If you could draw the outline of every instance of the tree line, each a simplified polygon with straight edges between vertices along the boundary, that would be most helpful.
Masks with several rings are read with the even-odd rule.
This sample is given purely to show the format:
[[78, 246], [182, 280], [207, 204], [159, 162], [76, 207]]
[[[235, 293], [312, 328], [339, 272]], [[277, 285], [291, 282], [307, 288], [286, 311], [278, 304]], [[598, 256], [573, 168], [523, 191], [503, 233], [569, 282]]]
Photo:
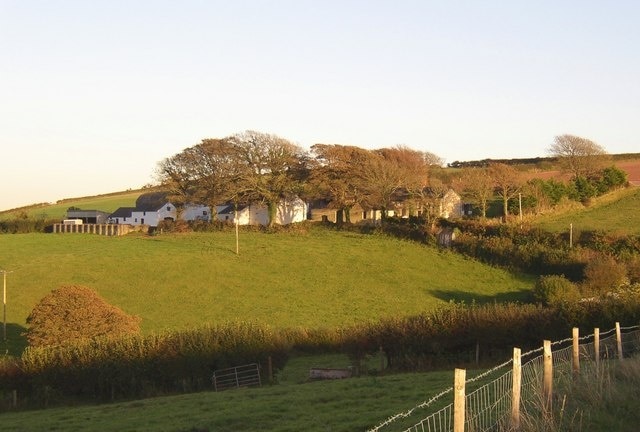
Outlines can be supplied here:
[[[487, 160], [485, 165], [461, 165], [453, 173], [443, 169], [444, 160], [432, 152], [415, 150], [405, 146], [368, 150], [356, 146], [335, 144], [315, 144], [307, 151], [286, 139], [275, 135], [250, 130], [223, 138], [209, 138], [159, 162], [157, 166], [157, 178], [170, 192], [170, 199], [179, 207], [191, 203], [201, 203], [209, 206], [214, 213], [217, 205], [231, 202], [235, 207], [258, 202], [267, 206], [271, 226], [279, 201], [297, 196], [310, 201], [321, 200], [337, 211], [339, 221], [350, 222], [350, 212], [357, 204], [365, 210], [380, 210], [384, 218], [399, 203], [412, 214], [424, 216], [428, 221], [438, 216], [439, 202], [451, 187], [468, 202], [474, 205], [479, 216], [485, 219], [490, 202], [497, 198], [501, 201], [502, 215], [505, 219], [512, 213], [540, 211], [555, 205], [564, 197], [585, 202], [595, 196], [626, 184], [626, 173], [613, 166], [606, 166], [612, 162], [603, 147], [590, 140], [572, 135], [557, 136], [547, 152], [570, 177], [569, 181], [530, 179], [512, 163]], [[519, 197], [518, 207], [514, 208], [514, 197]]]

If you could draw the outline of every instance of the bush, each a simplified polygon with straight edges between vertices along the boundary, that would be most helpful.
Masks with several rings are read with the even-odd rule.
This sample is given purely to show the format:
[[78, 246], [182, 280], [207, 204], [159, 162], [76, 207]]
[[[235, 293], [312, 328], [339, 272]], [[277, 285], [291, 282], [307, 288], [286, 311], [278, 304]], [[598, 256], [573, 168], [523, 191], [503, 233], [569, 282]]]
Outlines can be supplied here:
[[580, 297], [580, 293], [576, 284], [573, 283], [561, 275], [550, 275], [546, 276], [541, 276], [538, 280], [534, 288], [534, 298], [540, 302], [549, 305], [554, 305], [564, 303], [569, 303], [577, 301]]
[[140, 317], [128, 315], [118, 308], [110, 305], [95, 292], [89, 288], [81, 286], [64, 286], [53, 291], [42, 299], [35, 307], [27, 318], [27, 322], [30, 326], [26, 333], [27, 339], [31, 346], [64, 345], [85, 339], [90, 339], [98, 337], [114, 337], [139, 332]]
[[615, 292], [622, 286], [628, 283], [626, 266], [609, 256], [604, 256], [600, 255], [589, 261], [586, 266], [584, 271], [585, 279], [583, 283], [585, 290], [593, 294], [600, 295], [611, 292]]

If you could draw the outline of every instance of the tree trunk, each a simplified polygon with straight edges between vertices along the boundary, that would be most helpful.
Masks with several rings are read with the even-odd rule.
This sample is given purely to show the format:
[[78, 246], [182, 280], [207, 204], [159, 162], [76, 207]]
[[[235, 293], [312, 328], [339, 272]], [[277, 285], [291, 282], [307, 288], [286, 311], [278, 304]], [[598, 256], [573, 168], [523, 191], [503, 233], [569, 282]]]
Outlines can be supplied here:
[[503, 209], [504, 221], [506, 224], [508, 217], [508, 198], [505, 196], [503, 199]]
[[344, 214], [345, 223], [350, 224], [351, 222], [350, 214], [351, 206], [345, 206], [343, 210]]
[[267, 225], [268, 227], [272, 227], [277, 213], [277, 203], [273, 202], [268, 202], [267, 204], [268, 216], [268, 221]]

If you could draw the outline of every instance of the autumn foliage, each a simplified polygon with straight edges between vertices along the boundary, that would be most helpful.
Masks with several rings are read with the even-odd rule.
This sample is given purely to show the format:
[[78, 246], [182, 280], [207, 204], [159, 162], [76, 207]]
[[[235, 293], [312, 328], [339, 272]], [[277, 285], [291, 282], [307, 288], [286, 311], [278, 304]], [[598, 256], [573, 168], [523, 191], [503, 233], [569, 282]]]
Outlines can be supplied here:
[[140, 317], [128, 315], [118, 308], [109, 304], [94, 291], [86, 286], [63, 286], [54, 290], [40, 301], [32, 311], [27, 319], [28, 329], [26, 333], [27, 340], [31, 346], [56, 346], [65, 345], [85, 339], [120, 336], [139, 332]]

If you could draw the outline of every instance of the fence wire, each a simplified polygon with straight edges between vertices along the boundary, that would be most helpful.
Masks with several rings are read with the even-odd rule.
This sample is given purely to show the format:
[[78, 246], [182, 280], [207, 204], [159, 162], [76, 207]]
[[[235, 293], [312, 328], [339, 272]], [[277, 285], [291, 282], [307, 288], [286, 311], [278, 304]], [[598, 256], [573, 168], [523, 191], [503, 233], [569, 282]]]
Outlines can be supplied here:
[[[510, 368], [498, 377], [465, 395], [465, 429], [477, 432], [492, 431], [503, 425], [507, 425], [510, 420], [512, 407], [513, 361], [510, 360], [466, 381], [466, 387], [503, 369]], [[521, 355], [521, 401], [526, 404], [536, 398], [542, 388], [544, 360], [542, 354], [543, 348], [537, 348]], [[453, 403], [450, 403], [412, 426], [402, 431], [406, 432], [449, 432], [453, 430]], [[573, 338], [569, 338], [551, 343], [553, 368], [568, 369], [573, 361]], [[454, 391], [452, 386], [428, 400], [407, 411], [393, 415], [367, 432], [377, 432], [387, 428], [400, 420], [408, 418], [419, 409], [425, 409]], [[640, 325], [631, 327], [621, 327], [622, 352], [627, 356], [640, 352]], [[618, 358], [616, 328], [599, 334], [599, 359]], [[595, 358], [594, 334], [579, 337], [579, 361], [593, 362]]]

